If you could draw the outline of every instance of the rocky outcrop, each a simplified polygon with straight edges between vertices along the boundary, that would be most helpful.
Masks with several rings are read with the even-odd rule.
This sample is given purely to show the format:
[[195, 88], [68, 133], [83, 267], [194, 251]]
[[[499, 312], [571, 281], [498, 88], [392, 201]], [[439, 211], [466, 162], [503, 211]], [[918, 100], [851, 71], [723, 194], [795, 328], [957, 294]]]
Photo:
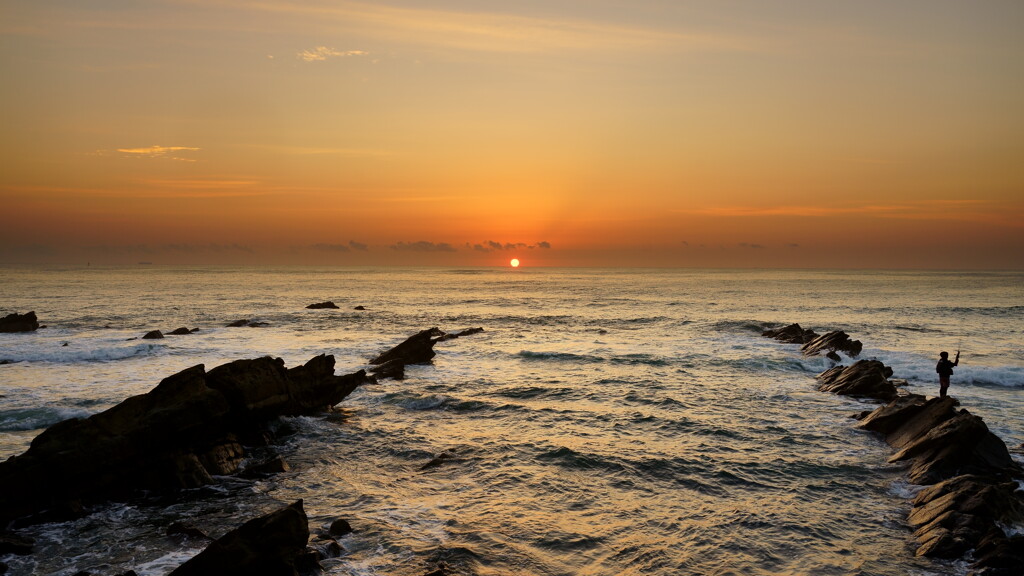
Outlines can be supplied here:
[[146, 333], [141, 339], [164, 339], [164, 334], [159, 330], [154, 330]]
[[258, 445], [267, 441], [264, 424], [278, 416], [314, 413], [335, 405], [367, 379], [364, 371], [335, 377], [333, 356], [320, 355], [301, 366], [285, 369], [283, 360], [268, 357], [236, 361], [207, 371], [201, 364], [166, 378], [149, 393], [131, 397], [114, 407], [85, 419], [71, 419], [58, 423], [38, 435], [25, 453], [0, 463], [0, 526], [17, 517], [57, 511], [73, 515], [83, 502], [127, 498], [141, 491], [162, 493], [214, 483], [213, 476], [235, 474], [246, 452], [244, 445]]
[[877, 360], [859, 360], [849, 367], [841, 366], [835, 366], [817, 375], [818, 387], [820, 391], [831, 392], [836, 394], [871, 398], [886, 401], [896, 398], [897, 390], [895, 386], [889, 379], [893, 374], [893, 370]]
[[327, 302], [316, 303], [306, 306], [307, 309], [338, 309], [339, 307], [332, 301], [325, 301]]
[[797, 344], [805, 344], [817, 338], [818, 334], [809, 329], [803, 329], [798, 323], [794, 323], [782, 328], [774, 329], [769, 329], [762, 332], [762, 336], [769, 337], [783, 342]]
[[241, 319], [236, 321], [235, 321], [228, 324], [227, 327], [264, 327], [269, 324], [265, 322], [255, 321], [247, 319]]
[[860, 428], [880, 433], [897, 452], [890, 458], [891, 462], [910, 462], [909, 478], [912, 483], [930, 486], [916, 496], [908, 520], [919, 543], [917, 555], [944, 558], [959, 558], [971, 549], [975, 550], [977, 575], [1021, 574], [1001, 571], [1005, 565], [1021, 566], [1014, 563], [1013, 541], [1001, 530], [1000, 525], [1024, 521], [1024, 495], [1012, 479], [1024, 477], [1024, 472], [1012, 459], [1004, 443], [989, 431], [982, 419], [962, 409], [956, 410], [957, 401], [951, 397], [927, 399], [919, 395], [907, 395], [873, 411], [861, 420]]
[[433, 349], [434, 345], [446, 334], [442, 331], [435, 327], [420, 332], [408, 338], [400, 344], [370, 360], [371, 365], [381, 365], [391, 361], [400, 361], [402, 365], [413, 364], [422, 364], [430, 362], [436, 354]]
[[445, 333], [440, 339], [443, 341], [460, 338], [460, 337], [467, 336], [483, 332], [485, 330], [481, 327], [477, 327], [473, 328], [469, 328], [455, 333]]
[[844, 331], [839, 330], [833, 331], [817, 337], [802, 345], [801, 350], [805, 356], [814, 356], [821, 355], [824, 351], [827, 357], [836, 361], [840, 360], [836, 352], [841, 352], [845, 353], [852, 358], [858, 357], [863, 348], [862, 343], [858, 340], [852, 340]]
[[875, 410], [861, 420], [859, 427], [880, 433], [897, 452], [889, 461], [910, 461], [909, 479], [916, 484], [934, 484], [961, 474], [974, 474], [986, 476], [1007, 477], [1021, 473], [1019, 466], [1013, 461], [1004, 443], [989, 431], [983, 420], [965, 410], [955, 410], [956, 400], [952, 397], [926, 399], [920, 395], [906, 395]]
[[249, 521], [210, 544], [206, 549], [171, 572], [169, 576], [244, 575], [258, 574], [268, 576], [294, 576], [299, 573], [301, 567], [309, 566], [307, 546], [309, 538], [308, 519], [303, 508], [304, 503], [300, 500], [291, 505], [261, 517]]
[[181, 327], [167, 333], [167, 335], [188, 335], [198, 331], [198, 328], [192, 329], [185, 327]]
[[34, 311], [23, 314], [13, 313], [0, 318], [0, 333], [9, 333], [34, 331], [41, 327]]

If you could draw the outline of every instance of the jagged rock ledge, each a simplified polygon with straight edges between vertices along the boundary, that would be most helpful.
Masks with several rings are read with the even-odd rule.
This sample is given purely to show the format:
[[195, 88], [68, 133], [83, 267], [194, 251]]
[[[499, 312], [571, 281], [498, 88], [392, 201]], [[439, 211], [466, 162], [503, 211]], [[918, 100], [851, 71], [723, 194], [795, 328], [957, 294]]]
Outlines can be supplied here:
[[[909, 462], [908, 478], [912, 483], [928, 486], [915, 497], [908, 521], [918, 542], [917, 555], [950, 559], [972, 553], [974, 576], [1019, 576], [1024, 574], [1024, 535], [1007, 535], [1000, 526], [1024, 522], [1024, 495], [1017, 480], [1024, 478], [1024, 471], [1012, 459], [1004, 442], [989, 431], [982, 419], [964, 409], [956, 410], [957, 400], [951, 397], [929, 399], [915, 394], [900, 395], [891, 378], [893, 370], [877, 360], [861, 360], [848, 367], [835, 366], [817, 376], [819, 390], [889, 402], [873, 411], [859, 414], [860, 428], [881, 434], [896, 451], [889, 462]], [[823, 349], [822, 344], [830, 341], [839, 345], [830, 349], [830, 359], [837, 349], [860, 352], [862, 343], [853, 340], [853, 348], [846, 344], [850, 339], [844, 332], [836, 331], [819, 336], [794, 324], [783, 328], [764, 331], [763, 336], [801, 345], [806, 355], [809, 348]]]
[[398, 380], [404, 379], [405, 366], [412, 364], [425, 364], [430, 362], [436, 354], [433, 348], [436, 343], [483, 332], [481, 327], [471, 328], [454, 333], [447, 333], [435, 327], [421, 331], [408, 338], [403, 342], [369, 361], [374, 367], [370, 369], [371, 374], [379, 378], [392, 378]]
[[320, 355], [297, 367], [286, 369], [283, 360], [268, 357], [238, 360], [207, 371], [201, 364], [164, 379], [150, 392], [130, 398], [107, 410], [84, 419], [75, 418], [59, 422], [36, 436], [26, 452], [0, 463], [0, 525], [26, 516], [39, 522], [82, 515], [84, 503], [131, 498], [141, 492], [161, 494], [213, 483], [213, 476], [238, 473], [247, 447], [268, 444], [268, 423], [277, 417], [320, 412], [338, 403], [368, 379], [364, 371], [336, 377], [334, 356]]

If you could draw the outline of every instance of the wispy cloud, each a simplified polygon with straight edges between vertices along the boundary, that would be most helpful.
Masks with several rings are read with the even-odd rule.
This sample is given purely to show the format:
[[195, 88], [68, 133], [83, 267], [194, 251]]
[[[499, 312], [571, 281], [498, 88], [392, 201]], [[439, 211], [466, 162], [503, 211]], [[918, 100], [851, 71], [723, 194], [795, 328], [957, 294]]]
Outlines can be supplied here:
[[334, 48], [323, 46], [318, 47], [301, 51], [297, 55], [298, 58], [306, 62], [312, 62], [325, 61], [332, 58], [341, 58], [355, 56], [365, 56], [370, 53], [360, 50], [356, 50], [340, 51]]
[[448, 243], [436, 243], [427, 241], [407, 242], [399, 242], [389, 247], [393, 250], [407, 252], [457, 252], [457, 249]]
[[962, 221], [987, 222], [1005, 224], [1016, 222], [1015, 226], [1021, 226], [1019, 208], [995, 205], [989, 201], [966, 199], [964, 200], [936, 200], [905, 202], [897, 204], [881, 204], [834, 206], [817, 206], [799, 205], [777, 206], [723, 206], [674, 210], [675, 213], [701, 216], [735, 218], [792, 217], [808, 217], [859, 216], [906, 220]]
[[[157, 145], [153, 146], [140, 148], [118, 148], [117, 151], [130, 157], [151, 158], [190, 162], [196, 162], [195, 158], [179, 155], [179, 153], [188, 153], [200, 151], [202, 149], [197, 147], [173, 146], [164, 146]], [[97, 151], [97, 155], [103, 155], [101, 151]]]
[[551, 249], [551, 243], [544, 241], [533, 244], [520, 243], [513, 243], [509, 242], [503, 243], [489, 240], [481, 243], [471, 244], [467, 243], [466, 247], [475, 251], [487, 253], [497, 251], [502, 251], [544, 249]]
[[[367, 34], [390, 43], [414, 43], [422, 45], [491, 52], [544, 52], [600, 49], [610, 51], [645, 49], [720, 50], [731, 51], [756, 49], [755, 43], [750, 38], [720, 33], [686, 32], [650, 27], [638, 27], [579, 18], [544, 18], [515, 15], [507, 12], [462, 11], [408, 7], [342, 0], [328, 3], [269, 0], [254, 3], [237, 0], [221, 0], [222, 4], [273, 13], [283, 21], [298, 18], [304, 21], [311, 18], [323, 29], [341, 33]], [[308, 52], [312, 62], [321, 56], [318, 49], [300, 53], [300, 59]]]
[[107, 255], [152, 255], [164, 253], [195, 254], [211, 254], [236, 253], [240, 252], [250, 254], [254, 254], [254, 249], [249, 246], [235, 243], [229, 244], [208, 243], [204, 244], [169, 243], [156, 245], [144, 244], [120, 245], [102, 245], [86, 247], [86, 251]]

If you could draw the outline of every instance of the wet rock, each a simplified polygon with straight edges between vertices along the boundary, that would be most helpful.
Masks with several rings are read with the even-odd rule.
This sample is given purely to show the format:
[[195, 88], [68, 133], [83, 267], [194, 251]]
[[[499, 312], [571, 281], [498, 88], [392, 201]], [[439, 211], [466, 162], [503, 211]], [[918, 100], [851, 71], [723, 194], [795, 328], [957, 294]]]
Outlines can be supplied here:
[[420, 471], [423, 471], [438, 467], [454, 458], [452, 454], [447, 452], [443, 452], [419, 468]]
[[354, 310], [361, 311], [367, 310], [366, 309], [364, 306], [360, 305], [354, 307]]
[[226, 326], [229, 327], [264, 327], [269, 325], [268, 323], [246, 319], [241, 319], [231, 323]]
[[31, 554], [34, 546], [34, 541], [30, 538], [8, 531], [0, 531], [0, 555], [8, 554], [23, 555], [27, 555]]
[[292, 505], [250, 521], [213, 542], [203, 551], [171, 572], [171, 576], [240, 575], [259, 574], [269, 576], [294, 576], [307, 553], [306, 546], [309, 539], [308, 520], [300, 499]]
[[174, 522], [167, 528], [166, 533], [169, 536], [177, 536], [186, 538], [190, 538], [198, 540], [212, 541], [213, 539], [201, 530], [189, 524], [178, 522]]
[[198, 331], [198, 328], [189, 330], [187, 327], [180, 327], [168, 333], [168, 335], [186, 335], [191, 334]]
[[305, 307], [308, 309], [338, 309], [339, 307], [332, 301], [326, 301], [324, 302], [311, 304]]
[[160, 339], [164, 338], [163, 333], [159, 330], [154, 330], [146, 333], [142, 338], [145, 339]]
[[433, 349], [434, 344], [445, 335], [443, 331], [435, 327], [420, 332], [410, 337], [400, 344], [373, 359], [368, 363], [378, 365], [394, 360], [400, 360], [402, 364], [419, 364], [428, 363], [436, 354]]
[[982, 540], [974, 551], [973, 576], [1024, 576], [1024, 535], [1018, 534], [1008, 537], [1000, 530], [995, 530]]
[[107, 410], [84, 419], [68, 419], [52, 426], [34, 438], [27, 452], [0, 462], [0, 526], [15, 518], [32, 515], [42, 520], [81, 501], [97, 501], [130, 497], [140, 491], [163, 494], [213, 483], [213, 476], [236, 473], [244, 455], [243, 440], [264, 438], [264, 430], [272, 418], [320, 412], [338, 403], [367, 379], [364, 371], [335, 377], [333, 356], [320, 355], [301, 366], [286, 369], [281, 359], [264, 358], [237, 361], [206, 371], [201, 364], [166, 378], [148, 393], [132, 397]]
[[860, 360], [848, 367], [836, 366], [817, 375], [818, 387], [820, 391], [831, 392], [836, 394], [871, 398], [888, 401], [897, 397], [896, 387], [887, 379], [893, 375], [893, 370], [877, 360]]
[[1004, 443], [989, 431], [982, 419], [964, 410], [956, 410], [956, 400], [952, 397], [926, 399], [918, 395], [908, 395], [874, 411], [859, 424], [861, 428], [882, 433], [887, 443], [898, 451], [889, 461], [909, 461], [911, 465], [909, 479], [916, 484], [933, 484], [960, 474], [977, 474], [995, 476], [1020, 475], [1020, 468], [1012, 459]]
[[809, 329], [803, 329], [799, 324], [795, 323], [782, 328], [766, 330], [762, 332], [762, 336], [769, 337], [783, 342], [797, 344], [806, 344], [819, 336], [814, 331]]
[[279, 473], [288, 472], [291, 468], [281, 455], [276, 455], [266, 460], [246, 466], [241, 475], [247, 478], [257, 478], [264, 477]]
[[0, 575], [8, 573], [9, 567], [6, 563], [2, 562], [0, 562]]
[[336, 520], [330, 525], [329, 530], [330, 534], [339, 536], [343, 536], [353, 532], [353, 530], [349, 522], [343, 519]]
[[446, 333], [441, 336], [439, 340], [444, 341], [459, 338], [459, 337], [471, 335], [483, 332], [484, 330], [481, 326], [476, 328], [471, 328], [455, 333]]
[[0, 333], [9, 333], [34, 331], [40, 328], [38, 320], [34, 311], [23, 314], [13, 313], [0, 318]]
[[401, 358], [397, 358], [383, 363], [370, 369], [370, 373], [379, 378], [391, 378], [397, 380], [403, 380], [405, 376], [404, 370], [405, 364]]
[[816, 356], [828, 351], [837, 352], [843, 352], [852, 358], [857, 357], [862, 350], [863, 344], [858, 340], [851, 340], [849, 336], [843, 331], [832, 331], [817, 337], [802, 345], [801, 350], [805, 356]]

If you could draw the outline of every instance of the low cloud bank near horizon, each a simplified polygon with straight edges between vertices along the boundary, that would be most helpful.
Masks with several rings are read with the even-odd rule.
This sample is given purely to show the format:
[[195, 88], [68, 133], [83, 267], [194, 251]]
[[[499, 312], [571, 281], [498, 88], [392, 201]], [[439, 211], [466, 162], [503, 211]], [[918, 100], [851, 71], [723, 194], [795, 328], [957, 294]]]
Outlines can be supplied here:
[[480, 252], [487, 253], [497, 251], [507, 251], [525, 249], [529, 250], [538, 249], [550, 249], [552, 245], [548, 242], [542, 241], [535, 244], [517, 243], [503, 243], [490, 240], [485, 242], [473, 244], [466, 243], [465, 247]]

